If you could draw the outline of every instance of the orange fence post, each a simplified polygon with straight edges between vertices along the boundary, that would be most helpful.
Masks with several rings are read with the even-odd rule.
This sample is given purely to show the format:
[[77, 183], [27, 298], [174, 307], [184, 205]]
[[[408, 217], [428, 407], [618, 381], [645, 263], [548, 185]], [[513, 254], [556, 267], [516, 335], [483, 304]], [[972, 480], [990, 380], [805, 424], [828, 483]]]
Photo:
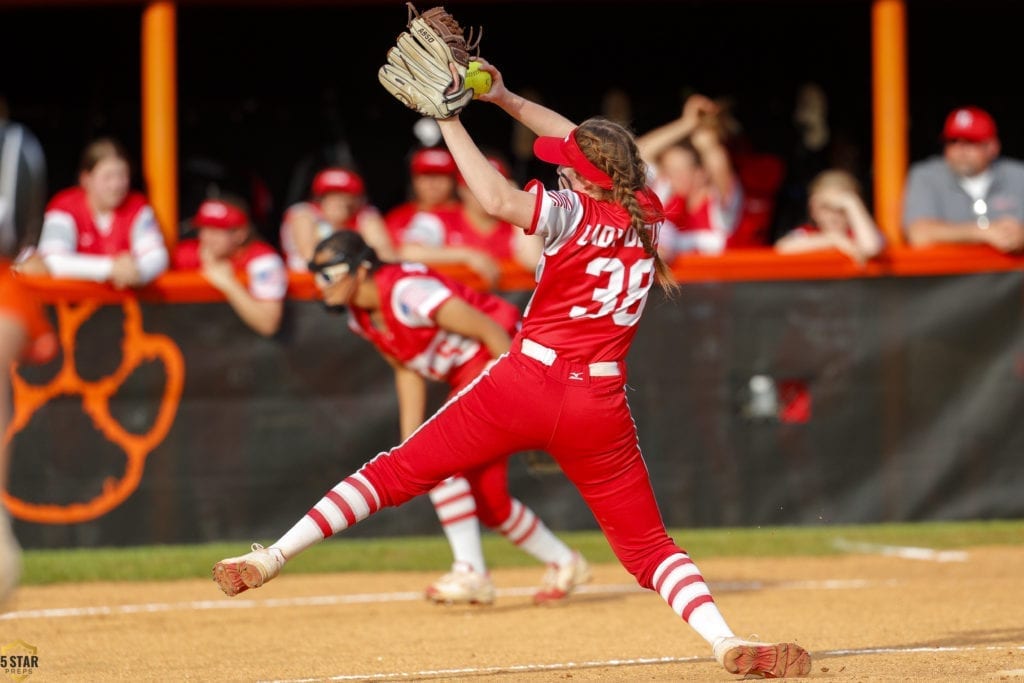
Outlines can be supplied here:
[[901, 227], [902, 195], [908, 164], [908, 150], [907, 131], [908, 123], [906, 41], [906, 0], [874, 0], [872, 6], [872, 73], [873, 109], [874, 201], [876, 218], [890, 246], [900, 246], [904, 243]]
[[142, 66], [141, 71], [143, 154], [143, 169], [148, 195], [169, 247], [176, 244], [178, 233], [177, 86], [176, 51], [176, 3], [161, 0], [147, 5], [142, 15]]

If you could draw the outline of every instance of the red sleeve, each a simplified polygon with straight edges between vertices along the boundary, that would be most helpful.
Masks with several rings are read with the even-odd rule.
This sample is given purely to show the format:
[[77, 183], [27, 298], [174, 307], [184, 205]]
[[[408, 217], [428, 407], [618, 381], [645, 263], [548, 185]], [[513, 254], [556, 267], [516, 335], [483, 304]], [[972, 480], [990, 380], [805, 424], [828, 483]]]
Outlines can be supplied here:
[[524, 191], [534, 193], [536, 197], [535, 205], [533, 215], [529, 225], [525, 231], [526, 235], [532, 235], [536, 233], [538, 220], [539, 220], [542, 203], [542, 196], [545, 191], [543, 184], [539, 180], [533, 179], [524, 187]]

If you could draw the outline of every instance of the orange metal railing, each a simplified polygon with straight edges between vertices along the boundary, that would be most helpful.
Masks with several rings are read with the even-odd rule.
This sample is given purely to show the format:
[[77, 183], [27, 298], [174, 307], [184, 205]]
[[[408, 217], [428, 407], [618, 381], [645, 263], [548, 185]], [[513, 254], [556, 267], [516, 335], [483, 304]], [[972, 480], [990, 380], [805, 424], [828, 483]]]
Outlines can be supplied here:
[[[928, 248], [896, 247], [862, 268], [837, 251], [804, 254], [778, 255], [771, 249], [736, 250], [717, 256], [686, 255], [678, 257], [671, 266], [679, 283], [787, 280], [811, 280], [900, 276], [929, 276], [1024, 270], [1024, 257], [1003, 254], [983, 245], [946, 245]], [[223, 296], [196, 271], [169, 271], [147, 286], [137, 290], [118, 290], [107, 284], [26, 276], [25, 281], [45, 302], [86, 301], [115, 304], [136, 296], [145, 302], [215, 302], [224, 300]], [[504, 262], [499, 288], [506, 291], [529, 290], [534, 286], [533, 274], [513, 262]], [[319, 296], [309, 273], [292, 273], [289, 278], [289, 299], [315, 299]], [[480, 290], [486, 285], [475, 273], [461, 266], [436, 268]]]

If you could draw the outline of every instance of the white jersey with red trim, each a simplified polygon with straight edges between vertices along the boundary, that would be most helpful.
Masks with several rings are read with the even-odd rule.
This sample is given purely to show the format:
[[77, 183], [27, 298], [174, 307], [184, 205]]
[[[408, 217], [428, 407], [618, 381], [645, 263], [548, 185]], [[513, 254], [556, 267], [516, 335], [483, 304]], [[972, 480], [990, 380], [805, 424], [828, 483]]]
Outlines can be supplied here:
[[[526, 309], [521, 335], [554, 350], [565, 360], [586, 363], [624, 360], [636, 331], [651, 286], [655, 279], [655, 258], [647, 253], [636, 230], [631, 227], [629, 215], [621, 206], [608, 202], [602, 202], [570, 190], [546, 191], [536, 180], [525, 188], [538, 196], [533, 223], [526, 232], [542, 235], [545, 247], [537, 271], [537, 286]], [[655, 223], [652, 231], [655, 245], [659, 226]]]

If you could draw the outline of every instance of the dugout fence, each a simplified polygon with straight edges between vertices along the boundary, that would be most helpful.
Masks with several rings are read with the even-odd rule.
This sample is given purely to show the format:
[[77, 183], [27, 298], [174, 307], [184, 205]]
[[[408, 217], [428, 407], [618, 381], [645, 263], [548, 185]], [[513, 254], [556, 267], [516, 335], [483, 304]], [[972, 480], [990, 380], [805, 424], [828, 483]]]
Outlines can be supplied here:
[[[982, 247], [895, 251], [869, 269], [850, 272], [841, 255], [779, 257], [762, 251], [680, 259], [674, 266], [684, 286], [675, 301], [652, 295], [630, 358], [629, 396], [666, 523], [672, 526], [854, 523], [1022, 517], [1024, 426], [1016, 412], [1024, 394], [1024, 258], [1004, 257]], [[399, 438], [391, 370], [368, 345], [321, 309], [308, 275], [293, 275], [283, 330], [271, 340], [255, 336], [196, 273], [168, 273], [137, 293], [91, 284], [32, 278], [61, 333], [62, 355], [48, 366], [15, 368], [11, 478], [5, 499], [16, 520], [18, 537], [28, 548], [189, 542], [270, 537], [305, 511], [329, 486]], [[542, 452], [514, 456], [510, 487], [557, 529], [593, 529], [594, 522], [577, 494]], [[365, 536], [437, 532], [436, 516], [426, 500], [377, 515], [352, 531]], [[521, 273], [508, 266], [502, 294], [522, 306], [529, 293]], [[444, 392], [439, 385], [432, 397], [438, 405]]]

